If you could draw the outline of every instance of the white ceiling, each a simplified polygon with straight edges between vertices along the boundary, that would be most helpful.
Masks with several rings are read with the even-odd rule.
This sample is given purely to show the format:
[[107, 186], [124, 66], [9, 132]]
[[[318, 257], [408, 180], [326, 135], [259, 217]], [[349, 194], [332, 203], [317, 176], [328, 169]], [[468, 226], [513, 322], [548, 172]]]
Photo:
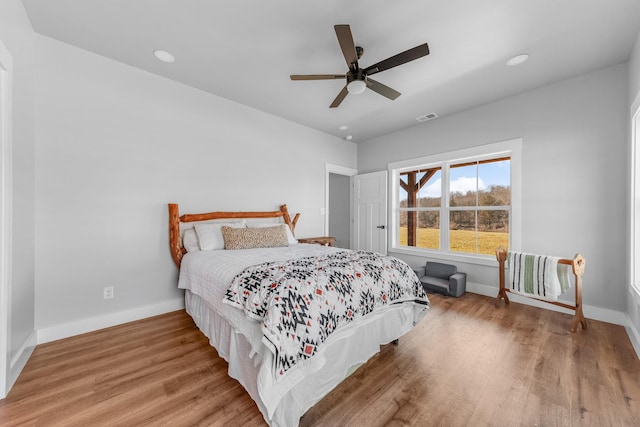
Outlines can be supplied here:
[[[361, 142], [408, 126], [421, 125], [415, 118], [433, 111], [441, 117], [573, 76], [627, 61], [640, 27], [640, 0], [634, 0], [324, 0], [320, 1], [260, 0], [213, 1], [209, 0], [22, 0], [36, 32], [78, 47], [339, 137], [353, 135], [353, 142]], [[334, 24], [350, 24], [355, 42], [366, 50], [359, 62], [364, 67], [425, 42], [429, 44], [431, 55], [375, 75], [376, 80], [401, 92], [402, 96], [392, 102], [368, 89], [363, 95], [349, 95], [337, 109], [327, 108], [345, 84], [342, 80], [290, 81], [289, 74], [344, 74], [347, 69], [333, 28]], [[151, 54], [156, 48], [173, 52], [176, 62], [169, 64], [160, 62]], [[511, 56], [525, 52], [531, 56], [529, 60], [516, 68], [504, 65]], [[342, 124], [350, 127], [347, 131], [338, 130]]]

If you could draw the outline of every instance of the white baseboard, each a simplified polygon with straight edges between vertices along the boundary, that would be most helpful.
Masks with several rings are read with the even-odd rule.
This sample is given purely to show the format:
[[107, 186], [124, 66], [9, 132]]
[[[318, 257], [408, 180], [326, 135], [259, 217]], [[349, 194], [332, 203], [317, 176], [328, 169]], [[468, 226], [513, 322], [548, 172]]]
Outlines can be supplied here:
[[63, 324], [38, 329], [37, 334], [37, 344], [40, 344], [81, 334], [137, 320], [178, 310], [185, 308], [184, 299], [180, 298], [148, 306], [141, 307], [129, 310], [103, 315]]
[[32, 332], [12, 359], [10, 363], [9, 374], [7, 380], [7, 390], [11, 389], [26, 364], [31, 356], [37, 344], [37, 335], [36, 331], [32, 331]]
[[[622, 312], [587, 305], [583, 304], [583, 312], [586, 318], [624, 326], [627, 327], [629, 323], [626, 314]], [[509, 299], [514, 302], [569, 314], [574, 314], [572, 310], [567, 309], [513, 293], [509, 293]], [[498, 288], [493, 286], [467, 282], [467, 291], [470, 292], [492, 297], [496, 297], [498, 293]]]
[[[36, 344], [40, 344], [81, 334], [173, 311], [185, 309], [184, 299], [181, 298], [153, 305], [115, 313], [94, 317], [59, 325], [39, 329], [36, 334], [31, 335], [11, 363], [11, 378], [14, 382], [15, 379], [26, 363]], [[624, 326], [636, 351], [640, 356], [640, 334], [630, 321], [625, 313], [618, 311], [583, 305], [585, 317], [596, 320]], [[571, 310], [515, 294], [509, 294], [510, 301], [569, 314], [574, 314]], [[497, 287], [470, 282], [467, 282], [467, 291], [474, 293], [491, 297], [495, 297], [498, 291]]]
[[632, 344], [634, 348], [639, 359], [640, 359], [640, 334], [633, 324], [629, 318], [628, 325], [626, 326], [626, 330]]

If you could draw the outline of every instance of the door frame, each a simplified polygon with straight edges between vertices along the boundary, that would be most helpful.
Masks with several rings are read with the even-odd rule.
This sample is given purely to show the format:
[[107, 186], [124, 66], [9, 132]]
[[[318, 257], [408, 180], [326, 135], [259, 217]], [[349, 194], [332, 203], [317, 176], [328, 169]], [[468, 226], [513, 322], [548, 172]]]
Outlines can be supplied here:
[[[359, 172], [355, 169], [346, 167], [328, 163], [325, 163], [325, 190], [324, 213], [324, 235], [328, 235], [329, 231], [329, 217], [330, 213], [329, 208], [329, 199], [330, 175], [331, 173], [346, 176], [352, 177]], [[352, 203], [350, 203], [350, 216], [351, 228], [353, 225], [353, 216]], [[350, 201], [352, 198], [352, 185], [350, 182]], [[352, 244], [350, 232], [350, 248]]]
[[5, 398], [8, 392], [9, 360], [10, 324], [12, 265], [12, 135], [11, 129], [12, 119], [12, 82], [13, 66], [12, 57], [4, 44], [0, 39], [0, 399]]

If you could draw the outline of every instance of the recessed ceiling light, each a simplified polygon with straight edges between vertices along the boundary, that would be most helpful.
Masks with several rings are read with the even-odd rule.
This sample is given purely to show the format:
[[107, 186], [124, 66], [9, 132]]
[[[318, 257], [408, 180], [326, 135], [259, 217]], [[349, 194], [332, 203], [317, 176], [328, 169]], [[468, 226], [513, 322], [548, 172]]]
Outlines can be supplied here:
[[348, 128], [348, 126], [346, 125], [341, 125], [339, 128], [339, 130], [347, 130]]
[[354, 138], [353, 137], [352, 135], [348, 135], [344, 137], [345, 140], [350, 141]]
[[156, 50], [152, 53], [154, 53], [155, 57], [161, 61], [169, 63], [171, 63], [175, 61], [175, 57], [169, 52], [164, 50]]
[[526, 61], [529, 57], [529, 55], [525, 53], [514, 56], [506, 62], [508, 66], [515, 66], [521, 64]]

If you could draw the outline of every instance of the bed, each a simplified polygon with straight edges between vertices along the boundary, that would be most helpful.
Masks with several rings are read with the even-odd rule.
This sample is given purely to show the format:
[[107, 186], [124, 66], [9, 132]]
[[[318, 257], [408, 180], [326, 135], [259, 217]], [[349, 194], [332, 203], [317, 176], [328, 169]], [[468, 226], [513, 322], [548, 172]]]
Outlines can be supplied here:
[[300, 214], [291, 219], [285, 204], [277, 211], [261, 212], [216, 212], [180, 215], [178, 204], [169, 204], [169, 227], [171, 254], [180, 271], [178, 287], [185, 290], [186, 310], [220, 356], [228, 362], [228, 374], [243, 386], [255, 402], [267, 423], [272, 426], [297, 426], [302, 415], [334, 388], [351, 372], [378, 352], [381, 345], [396, 341], [418, 323], [428, 311], [429, 301], [413, 270], [402, 261], [370, 252], [353, 251], [314, 244], [297, 243], [293, 233]]

